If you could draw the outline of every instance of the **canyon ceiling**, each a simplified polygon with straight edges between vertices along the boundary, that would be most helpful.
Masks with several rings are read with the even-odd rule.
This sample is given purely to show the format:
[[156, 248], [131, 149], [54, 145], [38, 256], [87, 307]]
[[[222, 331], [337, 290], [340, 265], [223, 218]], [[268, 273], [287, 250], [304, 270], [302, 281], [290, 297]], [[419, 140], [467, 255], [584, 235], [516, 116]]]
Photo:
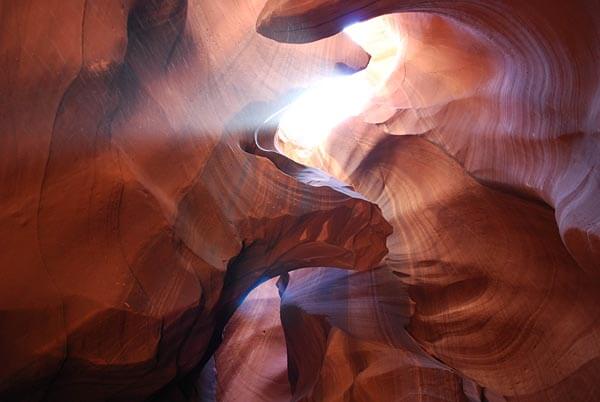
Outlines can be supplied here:
[[[0, 0], [0, 356], [0, 401], [327, 401], [491, 401], [600, 401], [600, 0]], [[353, 41], [344, 28], [369, 19], [384, 27], [402, 49], [380, 88], [356, 115], [347, 117], [307, 150], [278, 131], [279, 115], [316, 81], [365, 72], [379, 57]]]

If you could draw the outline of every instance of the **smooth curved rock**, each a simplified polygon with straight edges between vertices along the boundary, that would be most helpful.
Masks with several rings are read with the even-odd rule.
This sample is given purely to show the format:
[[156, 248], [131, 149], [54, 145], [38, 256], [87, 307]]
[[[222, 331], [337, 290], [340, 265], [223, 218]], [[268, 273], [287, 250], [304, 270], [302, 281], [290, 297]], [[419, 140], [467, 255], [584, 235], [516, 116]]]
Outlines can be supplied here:
[[598, 64], [600, 59], [598, 5], [584, 0], [568, 2], [537, 0], [532, 2], [496, 1], [401, 1], [395, 0], [351, 1], [312, 0], [299, 3], [291, 0], [269, 0], [262, 11], [256, 28], [262, 34], [283, 42], [308, 42], [335, 34], [351, 23], [394, 12], [417, 12], [399, 18], [399, 34], [407, 38], [407, 56], [397, 69], [397, 76], [389, 80], [389, 91], [394, 93], [390, 107], [399, 111], [386, 123], [392, 132], [399, 134], [424, 134], [460, 161], [478, 179], [536, 196], [555, 208], [562, 239], [580, 267], [597, 276], [600, 263], [600, 229], [598, 171], [600, 70]]
[[[242, 151], [239, 138], [251, 134], [254, 121], [244, 120], [244, 131], [230, 124], [247, 103], [254, 100], [271, 100], [314, 74], [331, 74], [340, 60], [359, 68], [368, 58], [343, 37], [300, 52], [261, 38], [252, 31], [260, 4], [249, 2], [232, 15], [232, 4], [158, 0], [139, 2], [90, 0], [61, 3], [38, 1], [2, 4], [3, 81], [2, 86], [2, 221], [0, 237], [5, 240], [0, 295], [1, 325], [0, 352], [6, 361], [0, 370], [0, 394], [5, 398], [35, 400], [142, 400], [201, 365], [230, 312], [230, 306], [262, 278], [297, 267], [326, 264], [365, 269], [377, 263], [385, 253], [384, 239], [389, 229], [375, 205], [329, 188], [308, 186], [279, 171], [270, 161]], [[349, 225], [346, 234], [322, 232], [322, 224]], [[282, 56], [286, 63], [272, 65], [274, 55]], [[365, 249], [364, 242], [378, 244], [375, 248]], [[205, 26], [216, 27], [208, 35]], [[296, 66], [285, 64], [296, 58]]]
[[[345, 179], [382, 208], [384, 215], [394, 227], [394, 233], [388, 240], [389, 255], [385, 264], [400, 274], [416, 307], [409, 328], [410, 333], [430, 354], [492, 392], [517, 400], [526, 394], [535, 400], [560, 400], [566, 383], [572, 383], [571, 398], [585, 401], [585, 395], [595, 395], [599, 391], [591, 374], [597, 364], [599, 327], [595, 324], [600, 312], [595, 301], [598, 283], [581, 271], [561, 242], [551, 209], [537, 202], [487, 188], [477, 182], [440, 148], [418, 136], [391, 136], [377, 129], [355, 121], [341, 128], [332, 136], [324, 154], [314, 158], [312, 162], [324, 161], [323, 168], [332, 172], [345, 172]], [[588, 381], [586, 386], [575, 387], [582, 375]]]
[[[0, 269], [0, 400], [194, 401], [221, 400], [375, 401], [388, 400], [503, 401], [591, 401], [600, 399], [600, 274], [599, 124], [600, 120], [600, 6], [595, 1], [305, 0], [194, 1], [190, 0], [0, 0], [0, 238], [3, 242]], [[384, 20], [405, 43], [403, 55], [384, 88], [362, 115], [341, 125], [317, 151], [305, 159], [284, 145], [285, 157], [273, 147], [277, 113], [303, 89], [332, 74], [358, 71], [369, 63], [369, 55], [338, 33], [351, 23], [390, 13]]]

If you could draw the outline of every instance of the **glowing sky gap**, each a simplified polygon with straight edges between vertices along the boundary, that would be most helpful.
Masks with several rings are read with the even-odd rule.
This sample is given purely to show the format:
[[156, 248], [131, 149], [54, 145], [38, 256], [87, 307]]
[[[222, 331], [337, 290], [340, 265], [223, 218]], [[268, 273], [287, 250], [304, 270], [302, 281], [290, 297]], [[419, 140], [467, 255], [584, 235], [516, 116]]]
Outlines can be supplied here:
[[294, 146], [302, 153], [309, 153], [325, 141], [332, 130], [343, 121], [364, 111], [370, 101], [381, 89], [397, 65], [403, 51], [403, 41], [390, 25], [388, 17], [381, 17], [349, 26], [344, 31], [353, 41], [371, 55], [371, 59], [366, 69], [351, 75], [339, 75], [324, 80], [311, 87], [284, 111], [280, 119], [278, 136], [280, 140]]

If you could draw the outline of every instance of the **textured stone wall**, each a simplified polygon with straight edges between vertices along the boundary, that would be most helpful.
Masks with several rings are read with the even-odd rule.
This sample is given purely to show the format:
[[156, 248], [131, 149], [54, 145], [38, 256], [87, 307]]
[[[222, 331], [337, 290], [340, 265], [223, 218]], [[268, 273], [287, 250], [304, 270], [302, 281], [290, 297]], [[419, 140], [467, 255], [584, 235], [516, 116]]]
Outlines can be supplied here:
[[[600, 399], [600, 133], [600, 4], [594, 1], [510, 1], [140, 0], [0, 0], [0, 236], [3, 246], [0, 261], [0, 399], [22, 401], [270, 401], [467, 401], [592, 401]], [[406, 51], [383, 91], [363, 114], [339, 126], [314, 154], [299, 159], [291, 147], [284, 155], [270, 151], [275, 127], [262, 124], [313, 82], [343, 70], [357, 71], [367, 66], [370, 56], [339, 32], [350, 23], [389, 13], [388, 23], [406, 42]]]

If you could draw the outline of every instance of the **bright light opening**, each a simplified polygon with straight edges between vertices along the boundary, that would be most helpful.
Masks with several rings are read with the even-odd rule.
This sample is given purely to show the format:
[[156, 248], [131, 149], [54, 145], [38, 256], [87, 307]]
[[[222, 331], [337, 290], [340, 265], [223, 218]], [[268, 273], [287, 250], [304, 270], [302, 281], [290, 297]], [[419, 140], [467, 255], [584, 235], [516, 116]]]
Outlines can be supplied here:
[[347, 27], [344, 31], [351, 39], [371, 55], [371, 59], [367, 68], [352, 75], [335, 76], [317, 83], [305, 92], [285, 110], [280, 120], [278, 135], [280, 140], [297, 148], [299, 155], [305, 157], [326, 140], [330, 132], [343, 121], [364, 111], [370, 101], [381, 89], [397, 65], [403, 51], [403, 42], [399, 35], [390, 25], [388, 17], [381, 17]]
[[356, 79], [352, 76], [343, 76], [325, 80], [319, 83], [301, 95], [285, 112], [280, 121], [280, 136], [285, 141], [289, 141], [304, 149], [311, 149], [319, 145], [333, 128], [349, 117], [358, 115], [366, 105], [373, 95], [373, 89], [364, 79]]

